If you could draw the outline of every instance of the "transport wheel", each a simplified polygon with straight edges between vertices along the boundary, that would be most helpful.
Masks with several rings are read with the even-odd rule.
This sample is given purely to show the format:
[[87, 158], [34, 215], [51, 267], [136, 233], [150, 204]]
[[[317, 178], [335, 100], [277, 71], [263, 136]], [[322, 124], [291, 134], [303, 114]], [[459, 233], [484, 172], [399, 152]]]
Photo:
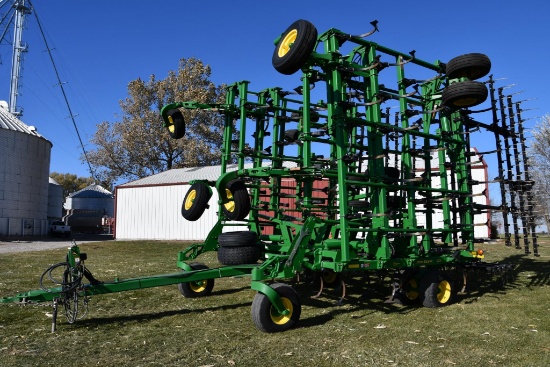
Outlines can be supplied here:
[[250, 211], [251, 207], [250, 199], [249, 194], [243, 182], [239, 180], [232, 180], [227, 184], [226, 189], [226, 195], [230, 201], [222, 206], [223, 212], [228, 219], [233, 220], [242, 220], [246, 218]]
[[430, 271], [425, 274], [420, 283], [420, 298], [424, 307], [433, 308], [444, 306], [450, 304], [453, 298], [454, 288], [452, 281], [445, 275], [438, 271]]
[[471, 80], [475, 80], [484, 77], [490, 72], [491, 66], [491, 61], [485, 54], [477, 53], [470, 53], [453, 58], [446, 64], [446, 74], [448, 78], [452, 79], [465, 77]]
[[420, 298], [420, 292], [419, 287], [418, 280], [415, 273], [410, 271], [405, 271], [404, 275], [403, 273], [401, 288], [402, 286], [402, 295], [401, 300], [403, 304], [410, 305], [414, 304], [418, 302]]
[[191, 221], [195, 221], [199, 219], [202, 215], [207, 207], [208, 202], [211, 196], [211, 193], [208, 187], [203, 183], [197, 182], [192, 184], [190, 188], [184, 198], [182, 206], [181, 211], [182, 216], [187, 220]]
[[244, 247], [219, 247], [217, 254], [219, 263], [223, 265], [233, 265], [252, 264], [257, 263], [260, 258], [261, 253], [259, 246], [246, 246]]
[[334, 271], [329, 269], [326, 269], [321, 271], [321, 275], [323, 282], [324, 285], [330, 287], [334, 287], [340, 284], [341, 279], [340, 274]]
[[182, 138], [185, 134], [185, 123], [184, 118], [182, 112], [178, 109], [172, 109], [167, 112], [167, 116], [169, 122], [167, 127], [170, 137], [174, 139], [178, 139]]
[[293, 74], [299, 70], [305, 63], [313, 51], [317, 40], [317, 30], [313, 24], [305, 20], [297, 20], [283, 33], [279, 39], [272, 57], [272, 64], [275, 69], [282, 74], [289, 75]]
[[[210, 294], [214, 286], [214, 279], [207, 279], [207, 280], [179, 283], [178, 288], [182, 295], [187, 298], [193, 298], [206, 296]], [[193, 270], [209, 269], [208, 266], [201, 263], [193, 263], [189, 264]]]
[[290, 129], [292, 130], [286, 130], [284, 134], [284, 139], [289, 142], [294, 142], [298, 140], [299, 136], [299, 130], [295, 129]]
[[222, 247], [247, 247], [256, 246], [258, 238], [256, 232], [248, 231], [237, 231], [231, 232], [221, 233], [218, 238], [219, 246]]
[[455, 108], [465, 108], [478, 105], [484, 102], [488, 96], [488, 91], [486, 86], [482, 82], [467, 81], [454, 83], [443, 90], [442, 95], [442, 104], [448, 107]]
[[299, 320], [301, 312], [301, 304], [298, 296], [293, 288], [285, 284], [280, 283], [276, 283], [271, 286], [280, 296], [285, 309], [289, 311], [289, 315], [282, 315], [276, 311], [268, 297], [262, 293], [258, 292], [253, 299], [251, 310], [251, 314], [253, 321], [258, 329], [268, 333], [285, 331], [293, 327]]

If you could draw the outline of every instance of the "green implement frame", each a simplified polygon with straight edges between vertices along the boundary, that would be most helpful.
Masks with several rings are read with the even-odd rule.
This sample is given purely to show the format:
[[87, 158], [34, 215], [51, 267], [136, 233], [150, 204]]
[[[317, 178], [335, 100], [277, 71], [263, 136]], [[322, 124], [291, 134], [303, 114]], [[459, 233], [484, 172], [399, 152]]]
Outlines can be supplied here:
[[[289, 75], [301, 71], [301, 84], [291, 92], [278, 87], [252, 92], [246, 80], [227, 86], [225, 103], [176, 102], [163, 107], [160, 113], [172, 138], [180, 138], [185, 134], [185, 111], [197, 109], [223, 114], [225, 121], [220, 177], [215, 181], [194, 180], [182, 204], [182, 216], [191, 221], [198, 220], [207, 207], [213, 192], [217, 192], [218, 220], [203, 243], [194, 244], [178, 254], [177, 264], [184, 272], [105, 283], [91, 283], [68, 291], [82, 296], [177, 284], [184, 295], [192, 297], [209, 295], [214, 278], [250, 275], [252, 288], [258, 292], [252, 304], [252, 318], [258, 329], [268, 332], [285, 331], [299, 321], [301, 305], [296, 292], [288, 285], [270, 281], [292, 278], [301, 273], [321, 274], [321, 285], [357, 272], [388, 271], [394, 278], [391, 300], [418, 301], [429, 308], [447, 305], [459, 288], [466, 268], [482, 263], [483, 253], [474, 249], [474, 216], [480, 210], [473, 201], [471, 167], [476, 156], [472, 152], [467, 131], [467, 109], [484, 102], [488, 95], [487, 86], [476, 80], [490, 73], [490, 60], [483, 54], [464, 54], [447, 63], [422, 61], [414, 51], [402, 53], [366, 40], [377, 28], [365, 35], [353, 36], [332, 28], [318, 36], [315, 26], [304, 20], [298, 20], [276, 39], [272, 65], [282, 74]], [[26, 293], [2, 301], [50, 301], [64, 298], [64, 287]], [[217, 251], [221, 268], [209, 269], [192, 261], [209, 251]], [[392, 113], [383, 104], [394, 100], [398, 110]], [[77, 264], [70, 264], [67, 271], [78, 268]]]

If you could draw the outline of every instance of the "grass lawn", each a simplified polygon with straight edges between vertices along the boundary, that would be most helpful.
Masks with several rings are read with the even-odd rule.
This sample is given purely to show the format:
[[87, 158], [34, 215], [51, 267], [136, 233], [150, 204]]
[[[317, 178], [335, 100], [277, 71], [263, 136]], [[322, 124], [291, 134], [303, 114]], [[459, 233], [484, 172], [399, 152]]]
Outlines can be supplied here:
[[[515, 268], [511, 281], [504, 285], [497, 278], [471, 279], [471, 293], [460, 297], [450, 306], [434, 309], [383, 303], [390, 291], [357, 279], [350, 280], [344, 305], [337, 305], [339, 292], [327, 289], [319, 298], [310, 298], [318, 290], [304, 284], [295, 286], [302, 299], [302, 316], [297, 327], [283, 333], [268, 334], [258, 331], [251, 320], [250, 307], [254, 295], [248, 278], [219, 278], [210, 297], [188, 299], [182, 297], [176, 285], [95, 296], [91, 298], [87, 315], [73, 324], [68, 324], [60, 311], [57, 332], [51, 333], [51, 304], [22, 305], [0, 303], [0, 366], [84, 365], [89, 366], [390, 366], [550, 366], [550, 241], [548, 237], [539, 239], [541, 257], [536, 258], [501, 243], [485, 245], [486, 260], [513, 264]], [[177, 252], [185, 247], [183, 243], [154, 241], [118, 242], [84, 243], [80, 248], [88, 254], [87, 266], [97, 278], [103, 281], [177, 272], [175, 265]], [[64, 260], [66, 249], [0, 255], [0, 298], [38, 288], [39, 276], [50, 265]], [[212, 267], [219, 266], [214, 252], [197, 259]]]

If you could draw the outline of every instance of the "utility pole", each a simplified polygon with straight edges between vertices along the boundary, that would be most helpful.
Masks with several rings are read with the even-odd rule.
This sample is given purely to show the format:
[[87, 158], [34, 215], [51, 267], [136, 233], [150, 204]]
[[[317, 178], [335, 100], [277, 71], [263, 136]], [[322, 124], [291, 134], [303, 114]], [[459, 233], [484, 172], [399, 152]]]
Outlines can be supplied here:
[[15, 9], [15, 15], [14, 32], [12, 62], [10, 91], [9, 106], [9, 112], [16, 116], [22, 116], [22, 111], [17, 109], [17, 98], [19, 94], [19, 82], [21, 70], [21, 66], [23, 59], [23, 53], [27, 52], [28, 48], [26, 44], [22, 43], [22, 35], [25, 18], [26, 15], [31, 13], [31, 9], [26, 6], [26, 0], [19, 0], [12, 5]]

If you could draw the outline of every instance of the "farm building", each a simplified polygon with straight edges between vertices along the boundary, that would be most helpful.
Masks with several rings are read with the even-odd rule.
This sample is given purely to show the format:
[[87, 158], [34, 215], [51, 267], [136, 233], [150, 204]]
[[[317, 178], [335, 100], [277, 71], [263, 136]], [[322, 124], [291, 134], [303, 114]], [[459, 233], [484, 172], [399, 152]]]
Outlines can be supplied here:
[[65, 223], [71, 226], [72, 231], [87, 233], [104, 233], [105, 218], [111, 218], [114, 214], [114, 195], [109, 191], [101, 186], [93, 183], [85, 188], [71, 194], [66, 198], [64, 206], [67, 213], [63, 219]]
[[0, 100], [0, 235], [9, 236], [45, 235], [48, 230], [49, 171], [52, 143], [38, 133], [34, 126], [28, 126], [8, 111], [6, 102]]
[[[205, 180], [214, 181], [218, 179], [221, 171], [220, 166], [174, 169], [118, 186], [115, 192], [115, 238], [119, 240], [142, 239], [167, 240], [204, 240], [217, 220], [217, 206], [218, 196], [215, 189], [209, 202], [210, 206], [197, 221], [191, 222], [184, 219], [181, 215], [181, 208], [185, 195], [189, 189], [191, 180]], [[480, 156], [476, 155], [478, 159], [472, 159], [476, 162], [472, 166], [472, 180], [481, 182], [473, 187], [475, 203], [488, 205], [487, 165]], [[479, 214], [474, 217], [476, 238], [489, 238], [488, 214]], [[282, 201], [291, 210], [295, 205], [295, 199], [286, 198]], [[327, 181], [320, 180], [313, 182], [317, 190], [327, 186]], [[433, 214], [434, 221], [443, 221], [442, 213], [436, 210]], [[439, 186], [439, 178], [435, 177], [431, 187]], [[421, 175], [424, 167], [415, 167], [416, 174]], [[237, 165], [228, 166], [228, 171], [237, 170]], [[424, 218], [418, 217], [419, 225], [423, 225]], [[294, 193], [290, 190], [284, 193], [290, 196]], [[261, 195], [269, 197], [269, 191]], [[293, 183], [289, 182], [286, 186], [293, 187]], [[243, 230], [235, 226], [233, 230]]]

